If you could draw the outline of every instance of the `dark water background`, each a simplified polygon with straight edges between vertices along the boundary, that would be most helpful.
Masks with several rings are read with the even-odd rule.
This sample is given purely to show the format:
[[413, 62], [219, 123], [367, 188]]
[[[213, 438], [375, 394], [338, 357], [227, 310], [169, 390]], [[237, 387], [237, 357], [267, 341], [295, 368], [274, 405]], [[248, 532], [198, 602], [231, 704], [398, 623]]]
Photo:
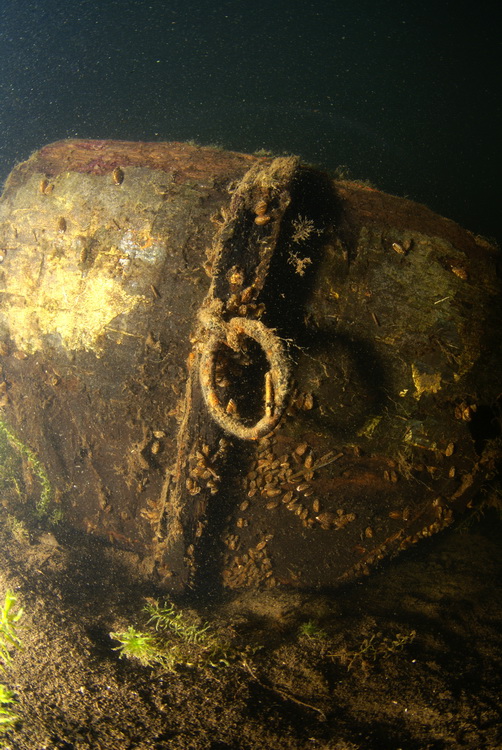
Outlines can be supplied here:
[[322, 1], [224, 0], [220, 2], [176, 0], [42, 0], [0, 0], [0, 180], [5, 179], [13, 165], [47, 142], [69, 137], [153, 140], [191, 140], [246, 151], [261, 149], [292, 152], [329, 169], [345, 164], [354, 178], [368, 179], [385, 191], [414, 198], [480, 234], [501, 239], [499, 190], [501, 111], [498, 89], [500, 38], [494, 2], [400, 2], [396, 0]]

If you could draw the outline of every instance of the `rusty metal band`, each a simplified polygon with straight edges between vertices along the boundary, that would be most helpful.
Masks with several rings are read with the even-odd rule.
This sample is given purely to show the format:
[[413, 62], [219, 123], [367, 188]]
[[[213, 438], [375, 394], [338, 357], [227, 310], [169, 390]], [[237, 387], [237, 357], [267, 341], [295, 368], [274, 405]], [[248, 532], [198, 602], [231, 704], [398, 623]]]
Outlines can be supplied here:
[[[291, 201], [291, 187], [298, 172], [299, 164], [297, 157], [276, 158], [268, 166], [257, 164], [249, 170], [235, 190], [231, 202], [229, 219], [216, 238], [214, 249], [213, 276], [208, 294], [198, 314], [200, 326], [196, 335], [199, 365], [199, 383], [208, 411], [213, 420], [228, 433], [240, 439], [251, 440], [264, 436], [274, 429], [285, 409], [289, 382], [289, 366], [287, 354], [281, 341], [273, 331], [259, 320], [256, 303], [267, 279], [272, 257], [279, 241], [282, 219]], [[215, 385], [215, 362], [218, 349], [226, 344], [238, 352], [243, 335], [255, 340], [263, 350], [269, 365], [264, 384], [264, 415], [253, 425], [246, 424], [236, 415], [227, 413], [219, 398]]]
[[[194, 576], [193, 549], [198, 543], [197, 531], [206, 515], [206, 508], [215, 490], [202, 482], [194, 489], [191, 473], [194, 457], [204, 444], [213, 455], [221, 451], [221, 430], [240, 440], [252, 440], [265, 436], [278, 424], [287, 402], [290, 370], [286, 350], [278, 335], [259, 319], [264, 311], [260, 307], [259, 299], [268, 277], [271, 261], [278, 245], [284, 216], [292, 200], [293, 186], [301, 168], [297, 157], [280, 157], [268, 162], [257, 161], [232, 190], [230, 204], [214, 240], [210, 257], [211, 282], [206, 297], [199, 310], [193, 337], [194, 347], [188, 361], [188, 372], [177, 439], [177, 455], [166, 497], [165, 518], [166, 537], [163, 543], [170, 556], [170, 568], [180, 587]], [[264, 399], [263, 416], [254, 424], [248, 425], [236, 415], [228, 414], [220, 402], [215, 385], [215, 367], [219, 348], [226, 346], [238, 351], [245, 336], [254, 340], [262, 349], [269, 368], [264, 377]]]

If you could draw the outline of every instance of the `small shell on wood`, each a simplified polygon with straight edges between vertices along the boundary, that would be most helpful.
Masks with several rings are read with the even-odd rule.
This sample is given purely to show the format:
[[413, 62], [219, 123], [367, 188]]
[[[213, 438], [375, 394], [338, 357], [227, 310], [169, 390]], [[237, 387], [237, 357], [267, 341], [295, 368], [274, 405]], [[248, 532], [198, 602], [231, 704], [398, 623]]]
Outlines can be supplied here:
[[124, 174], [123, 170], [119, 167], [117, 167], [113, 170], [112, 175], [112, 179], [114, 184], [116, 185], [120, 185], [123, 183], [124, 179]]

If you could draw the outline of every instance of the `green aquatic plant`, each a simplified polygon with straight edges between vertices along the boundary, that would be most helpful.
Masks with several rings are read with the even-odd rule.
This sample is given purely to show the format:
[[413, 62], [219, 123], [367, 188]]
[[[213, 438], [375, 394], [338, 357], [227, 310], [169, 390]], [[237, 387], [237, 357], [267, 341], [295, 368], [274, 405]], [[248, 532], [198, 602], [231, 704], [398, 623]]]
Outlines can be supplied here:
[[264, 148], [259, 148], [253, 152], [253, 155], [259, 157], [269, 157], [274, 156], [274, 152], [271, 150]]
[[371, 634], [369, 637], [363, 639], [360, 645], [355, 650], [351, 651], [344, 648], [332, 655], [338, 659], [349, 671], [359, 664], [364, 669], [368, 668], [370, 662], [376, 662], [381, 659], [385, 659], [400, 651], [414, 640], [416, 636], [416, 631], [412, 630], [406, 633], [398, 632], [392, 637], [385, 637], [379, 632]]
[[[17, 437], [4, 421], [0, 419], [0, 435], [3, 439], [5, 445], [5, 438], [11, 446], [16, 449], [22, 458], [26, 460], [37, 479], [40, 485], [40, 495], [36, 505], [36, 509], [38, 517], [42, 517], [47, 514], [51, 503], [52, 495], [52, 488], [45, 468], [34, 452]], [[0, 462], [4, 467], [3, 455], [0, 455]], [[21, 494], [19, 486], [16, 482], [17, 493]], [[11, 480], [16, 483], [15, 477], [9, 475]], [[0, 453], [4, 454], [5, 450]]]
[[147, 623], [153, 623], [156, 631], [163, 631], [169, 649], [177, 643], [181, 649], [180, 653], [187, 659], [186, 664], [192, 665], [196, 663], [213, 667], [224, 666], [229, 666], [230, 662], [239, 658], [239, 652], [231, 647], [227, 637], [216, 630], [208, 622], [194, 622], [193, 618], [178, 608], [167, 599], [162, 606], [156, 601], [149, 602], [143, 610], [151, 616]]
[[[12, 708], [13, 704], [16, 704], [16, 700], [13, 693], [4, 685], [0, 684], [0, 735], [4, 734], [14, 729], [16, 724], [20, 721], [20, 717], [15, 712]], [[0, 748], [4, 746], [0, 739]]]
[[[18, 599], [12, 591], [7, 590], [0, 614], [0, 670], [4, 671], [11, 662], [11, 649], [21, 647], [21, 641], [17, 633], [17, 625], [23, 614], [23, 609], [16, 606]], [[16, 702], [14, 695], [5, 685], [0, 684], [0, 735], [12, 730], [21, 719], [12, 707]], [[0, 741], [0, 749], [4, 745]]]
[[51, 513], [49, 517], [49, 522], [52, 526], [56, 526], [62, 521], [64, 517], [64, 513], [60, 507], [56, 507]]
[[152, 666], [156, 664], [164, 664], [165, 660], [164, 656], [159, 648], [153, 635], [137, 630], [130, 625], [126, 631], [109, 633], [111, 638], [118, 641], [121, 644], [113, 649], [120, 652], [119, 654], [120, 658], [126, 658], [135, 659], [145, 666]]
[[144, 610], [149, 616], [146, 626], [152, 628], [151, 632], [139, 631], [130, 625], [126, 631], [110, 633], [110, 637], [119, 641], [120, 645], [114, 649], [120, 652], [120, 657], [139, 660], [145, 667], [158, 665], [173, 672], [177, 666], [192, 667], [217, 667], [228, 666], [240, 657], [240, 652], [232, 648], [224, 634], [220, 634], [207, 623], [198, 623], [168, 600], [163, 604], [153, 601], [148, 603]]
[[4, 426], [0, 419], [0, 489], [4, 492], [14, 491], [15, 495], [18, 497], [22, 496], [22, 482], [19, 478], [22, 477], [22, 461], [18, 451], [14, 449], [9, 440], [5, 430], [3, 428]]
[[170, 671], [174, 671], [177, 665], [193, 666], [194, 662], [190, 658], [189, 654], [183, 649], [181, 644], [171, 642], [169, 643], [161, 641], [151, 633], [136, 630], [133, 626], [129, 626], [125, 632], [111, 632], [109, 636], [121, 644], [113, 649], [119, 652], [120, 658], [126, 658], [139, 661], [144, 666], [150, 667], [159, 666]]
[[316, 621], [310, 620], [301, 624], [298, 629], [298, 635], [306, 637], [312, 639], [323, 639], [327, 638], [327, 633], [320, 627]]
[[20, 520], [11, 514], [6, 514], [4, 521], [4, 527], [8, 533], [10, 533], [13, 539], [20, 543], [26, 544], [29, 540], [29, 533], [27, 528], [23, 521]]
[[17, 624], [23, 615], [23, 607], [16, 609], [18, 598], [12, 591], [8, 590], [5, 596], [4, 603], [0, 612], [0, 670], [4, 670], [6, 665], [10, 664], [11, 660], [11, 656], [10, 652], [12, 648], [17, 648], [21, 646], [21, 641], [17, 633]]
[[181, 610], [177, 609], [172, 602], [166, 601], [162, 606], [156, 602], [149, 602], [144, 609], [150, 616], [148, 623], [153, 623], [156, 630], [169, 630], [183, 641], [189, 644], [202, 643], [207, 640], [208, 636], [209, 624], [198, 625], [188, 621], [186, 616]]

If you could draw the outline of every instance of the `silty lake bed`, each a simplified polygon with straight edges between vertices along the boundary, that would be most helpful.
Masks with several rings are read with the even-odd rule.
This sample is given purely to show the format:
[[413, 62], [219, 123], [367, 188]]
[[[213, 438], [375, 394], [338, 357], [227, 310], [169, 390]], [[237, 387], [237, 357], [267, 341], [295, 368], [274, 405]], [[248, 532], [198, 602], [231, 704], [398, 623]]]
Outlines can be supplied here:
[[[203, 602], [187, 598], [171, 600], [138, 573], [131, 553], [67, 531], [62, 523], [51, 529], [36, 525], [20, 528], [2, 511], [0, 559], [0, 592], [13, 591], [24, 612], [15, 627], [23, 646], [13, 649], [1, 681], [14, 692], [19, 725], [1, 739], [11, 750], [105, 750], [309, 748], [352, 749], [498, 748], [501, 741], [500, 675], [502, 606], [500, 594], [501, 522], [493, 509], [482, 516], [469, 514], [454, 527], [380, 567], [359, 582], [330, 592], [249, 591]], [[123, 635], [131, 630], [149, 637], [154, 650], [129, 659], [113, 634]], [[170, 613], [170, 619], [151, 619], [152, 612]]]

